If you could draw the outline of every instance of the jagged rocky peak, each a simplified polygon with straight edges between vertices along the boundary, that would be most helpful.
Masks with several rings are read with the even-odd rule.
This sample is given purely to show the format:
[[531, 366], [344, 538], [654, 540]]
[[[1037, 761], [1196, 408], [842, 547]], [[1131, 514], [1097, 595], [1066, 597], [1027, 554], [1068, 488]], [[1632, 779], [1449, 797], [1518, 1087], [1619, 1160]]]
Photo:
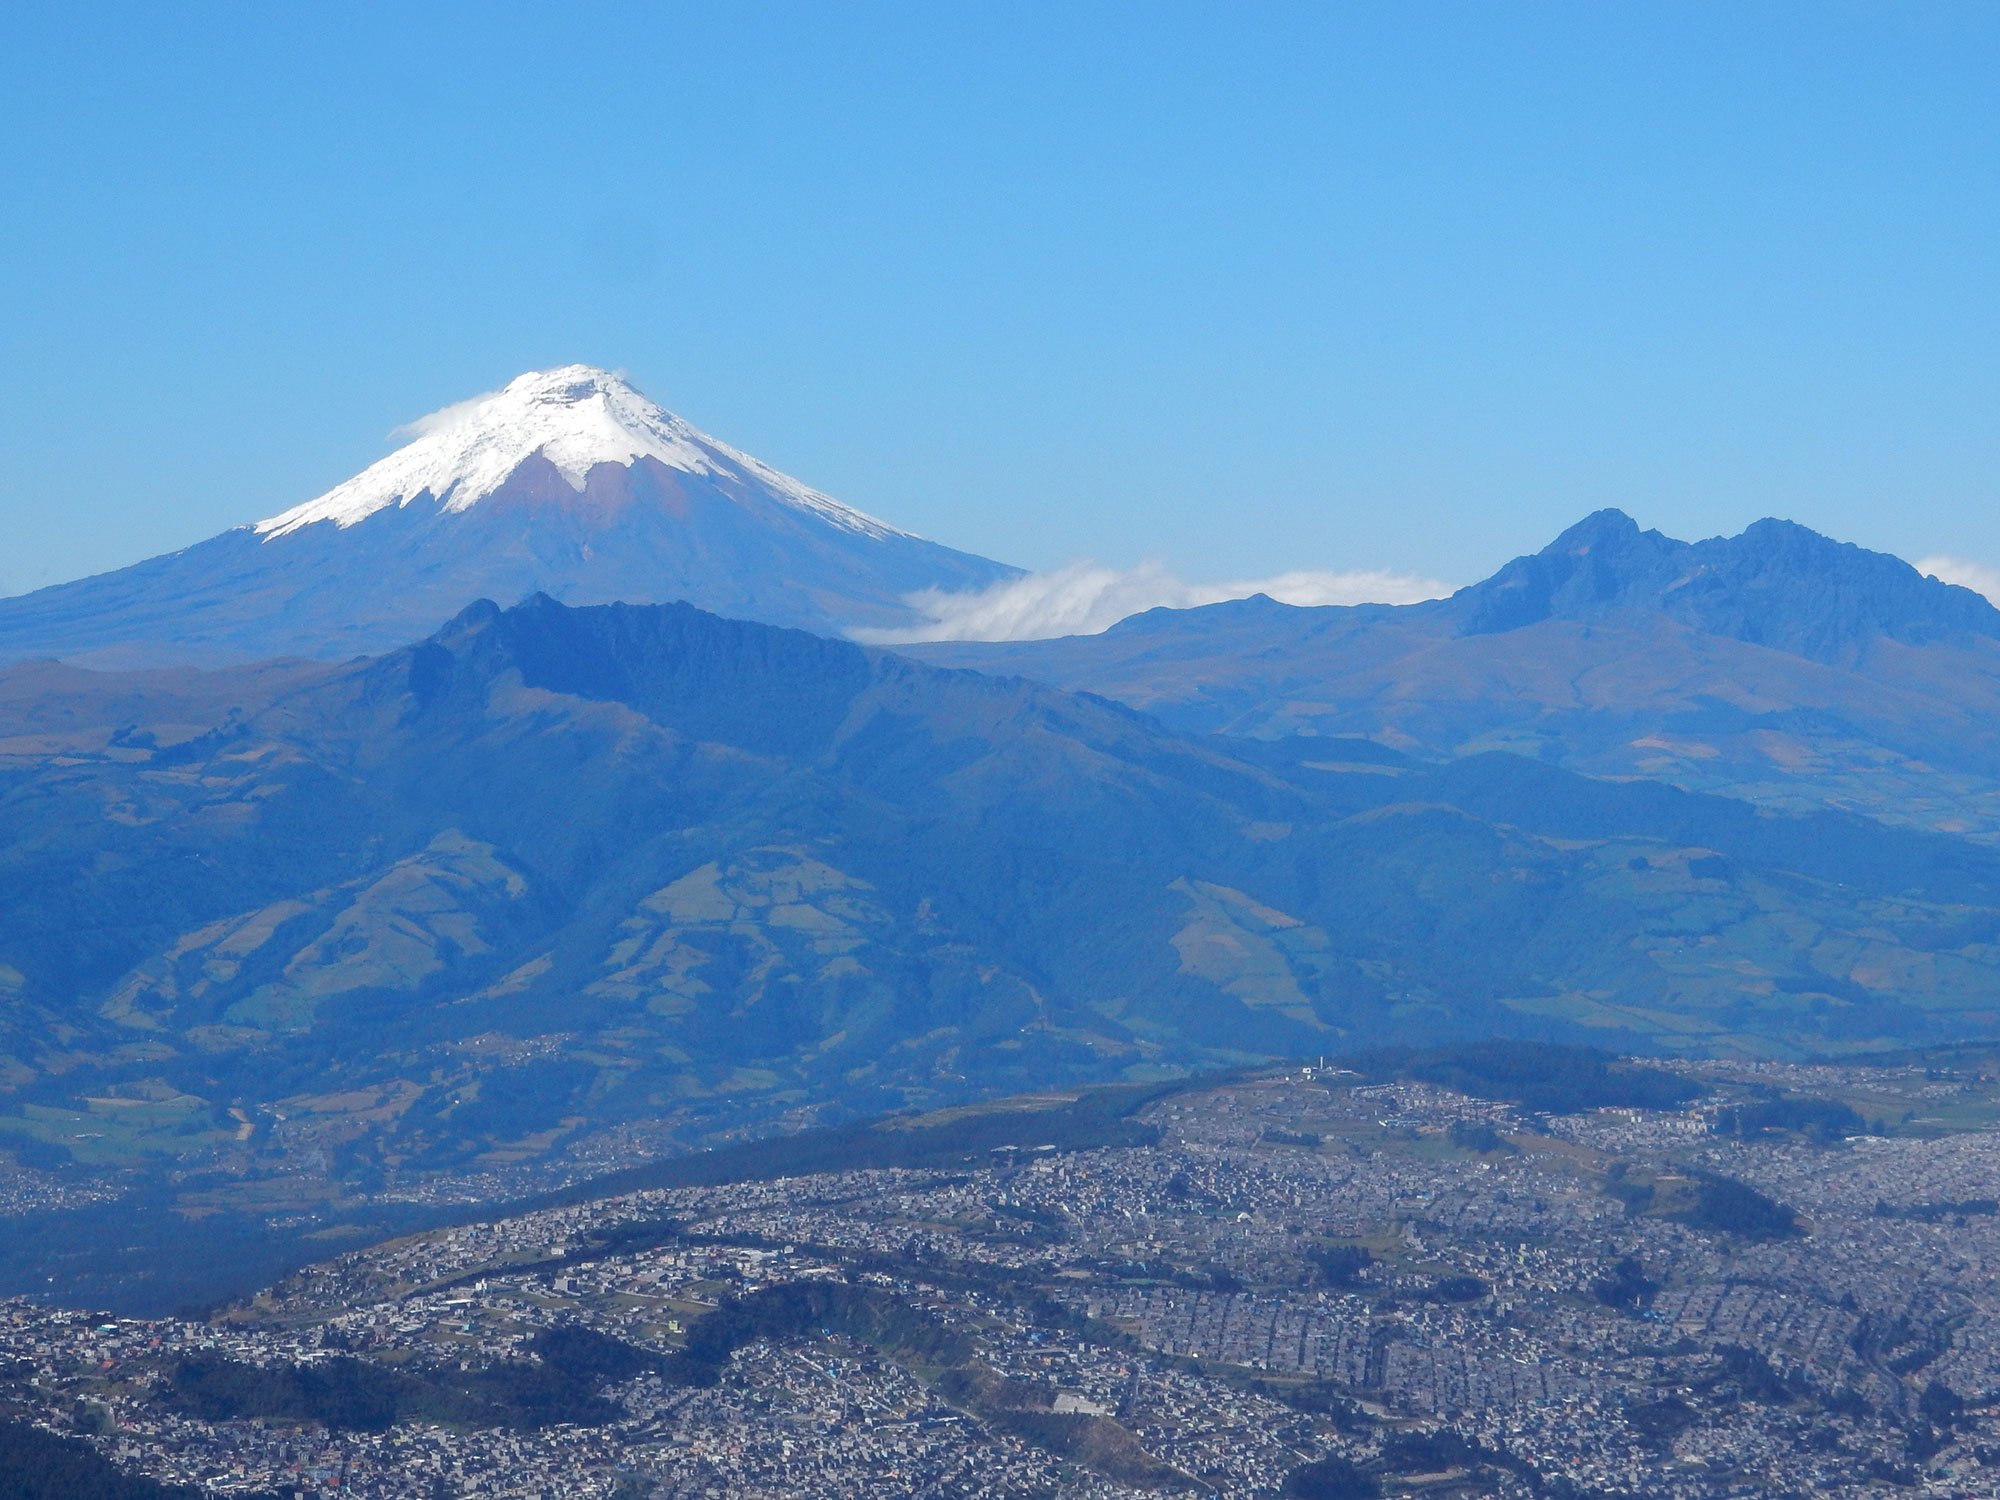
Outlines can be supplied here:
[[1927, 577], [1899, 558], [1833, 540], [1794, 522], [1766, 517], [1737, 535], [1687, 543], [1641, 527], [1621, 511], [1606, 508], [1586, 517], [1538, 553], [1515, 559], [1490, 578], [1456, 595], [1464, 634], [1500, 633], [1554, 618], [1581, 618], [1630, 609], [1659, 610], [1692, 627], [1826, 661], [1841, 657], [1879, 636], [1914, 643], [1965, 634], [2000, 638], [2000, 613], [1983, 595]]
[[1539, 552], [1512, 560], [1490, 578], [1459, 592], [1467, 613], [1464, 634], [1499, 633], [1549, 618], [1571, 616], [1626, 598], [1645, 583], [1663, 583], [1688, 551], [1688, 545], [1640, 527], [1622, 511], [1608, 508], [1595, 512], [1569, 528]]
[[503, 489], [531, 460], [540, 459], [575, 493], [584, 492], [592, 470], [601, 464], [628, 466], [648, 459], [680, 473], [747, 485], [843, 528], [867, 535], [901, 535], [895, 528], [856, 510], [727, 445], [651, 401], [620, 375], [581, 363], [521, 375], [501, 389], [445, 408], [405, 429], [413, 441], [325, 494], [256, 525], [258, 535], [272, 539], [324, 521], [347, 528], [384, 509], [430, 498], [448, 512], [462, 512]]

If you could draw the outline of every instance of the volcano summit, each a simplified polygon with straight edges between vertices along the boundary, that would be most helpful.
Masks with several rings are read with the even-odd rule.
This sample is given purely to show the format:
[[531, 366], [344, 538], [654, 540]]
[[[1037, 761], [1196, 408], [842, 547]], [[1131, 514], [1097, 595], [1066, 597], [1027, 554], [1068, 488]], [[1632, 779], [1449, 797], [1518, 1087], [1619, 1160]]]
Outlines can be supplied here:
[[532, 373], [417, 424], [415, 440], [324, 495], [261, 522], [134, 566], [0, 602], [0, 661], [49, 656], [93, 666], [211, 665], [283, 655], [336, 659], [379, 651], [429, 633], [476, 597], [516, 600], [538, 591], [574, 604], [684, 600], [719, 613], [832, 634], [913, 623], [903, 597], [920, 589], [972, 590], [1014, 575], [1017, 570], [919, 538], [858, 511], [713, 438], [653, 403], [619, 376], [581, 364]]

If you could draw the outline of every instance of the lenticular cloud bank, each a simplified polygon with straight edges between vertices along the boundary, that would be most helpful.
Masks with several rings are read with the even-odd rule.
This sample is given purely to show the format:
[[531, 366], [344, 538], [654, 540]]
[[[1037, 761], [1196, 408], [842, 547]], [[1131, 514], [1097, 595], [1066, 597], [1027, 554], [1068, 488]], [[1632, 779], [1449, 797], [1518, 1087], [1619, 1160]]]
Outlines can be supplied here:
[[913, 626], [855, 629], [849, 633], [863, 642], [890, 645], [961, 641], [980, 642], [1028, 641], [1101, 633], [1125, 618], [1156, 609], [1186, 609], [1262, 595], [1281, 603], [1304, 607], [1369, 603], [1409, 604], [1446, 596], [1452, 587], [1435, 580], [1380, 570], [1297, 570], [1265, 579], [1209, 584], [1187, 584], [1156, 562], [1125, 571], [1082, 561], [1052, 572], [1020, 575], [971, 591], [925, 590], [907, 600], [925, 619]]

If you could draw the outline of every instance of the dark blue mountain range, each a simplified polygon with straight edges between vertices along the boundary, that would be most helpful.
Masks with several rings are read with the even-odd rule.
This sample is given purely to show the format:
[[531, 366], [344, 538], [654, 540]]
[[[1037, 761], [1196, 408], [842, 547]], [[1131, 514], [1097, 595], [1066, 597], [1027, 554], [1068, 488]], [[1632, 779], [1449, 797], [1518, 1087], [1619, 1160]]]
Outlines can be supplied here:
[[[1771, 523], [1726, 543], [1677, 544], [1603, 514], [1487, 582], [1431, 605], [1302, 611], [1260, 600], [1134, 619], [1098, 638], [925, 653], [1026, 669], [1042, 678], [974, 672], [680, 605], [473, 604], [414, 645], [339, 663], [295, 659], [214, 670], [97, 671], [40, 660], [0, 669], [0, 1148], [51, 1182], [119, 1183], [161, 1223], [322, 1225], [428, 1195], [520, 1190], [745, 1133], [1010, 1092], [1473, 1034], [1595, 1041], [1635, 1050], [1804, 1056], [2000, 1032], [2000, 858], [1975, 815], [1992, 760], [1993, 609], [1898, 563]], [[0, 1279], [46, 1276], [45, 1261], [0, 1259]], [[89, 1236], [123, 1234], [107, 1206]]]
[[1126, 701], [1183, 730], [1260, 737], [1305, 735], [1371, 740], [1431, 761], [1504, 749], [1600, 776], [1640, 777], [1742, 797], [1772, 809], [1846, 808], [1904, 826], [1983, 837], [2000, 837], [2000, 611], [1979, 594], [1923, 576], [1902, 560], [1829, 540], [1793, 523], [1763, 520], [1736, 537], [1683, 544], [1606, 510], [1450, 598], [1415, 605], [1293, 608], [1263, 598], [1136, 616], [1097, 636], [996, 644], [956, 643], [904, 648], [922, 661], [1009, 672]]

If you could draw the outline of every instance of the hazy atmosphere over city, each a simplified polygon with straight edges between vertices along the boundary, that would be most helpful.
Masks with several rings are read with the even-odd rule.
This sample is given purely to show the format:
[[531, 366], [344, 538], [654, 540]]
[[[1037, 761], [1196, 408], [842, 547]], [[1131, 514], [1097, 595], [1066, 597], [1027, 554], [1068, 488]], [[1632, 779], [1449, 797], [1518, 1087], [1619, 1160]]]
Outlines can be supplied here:
[[1331, 1500], [2000, 1496], [2000, 277], [2000, 15], [1975, 4], [512, 5], [381, 8], [102, 5], [11, 15], [0, 60], [0, 1500], [718, 1500], [725, 1497]]

